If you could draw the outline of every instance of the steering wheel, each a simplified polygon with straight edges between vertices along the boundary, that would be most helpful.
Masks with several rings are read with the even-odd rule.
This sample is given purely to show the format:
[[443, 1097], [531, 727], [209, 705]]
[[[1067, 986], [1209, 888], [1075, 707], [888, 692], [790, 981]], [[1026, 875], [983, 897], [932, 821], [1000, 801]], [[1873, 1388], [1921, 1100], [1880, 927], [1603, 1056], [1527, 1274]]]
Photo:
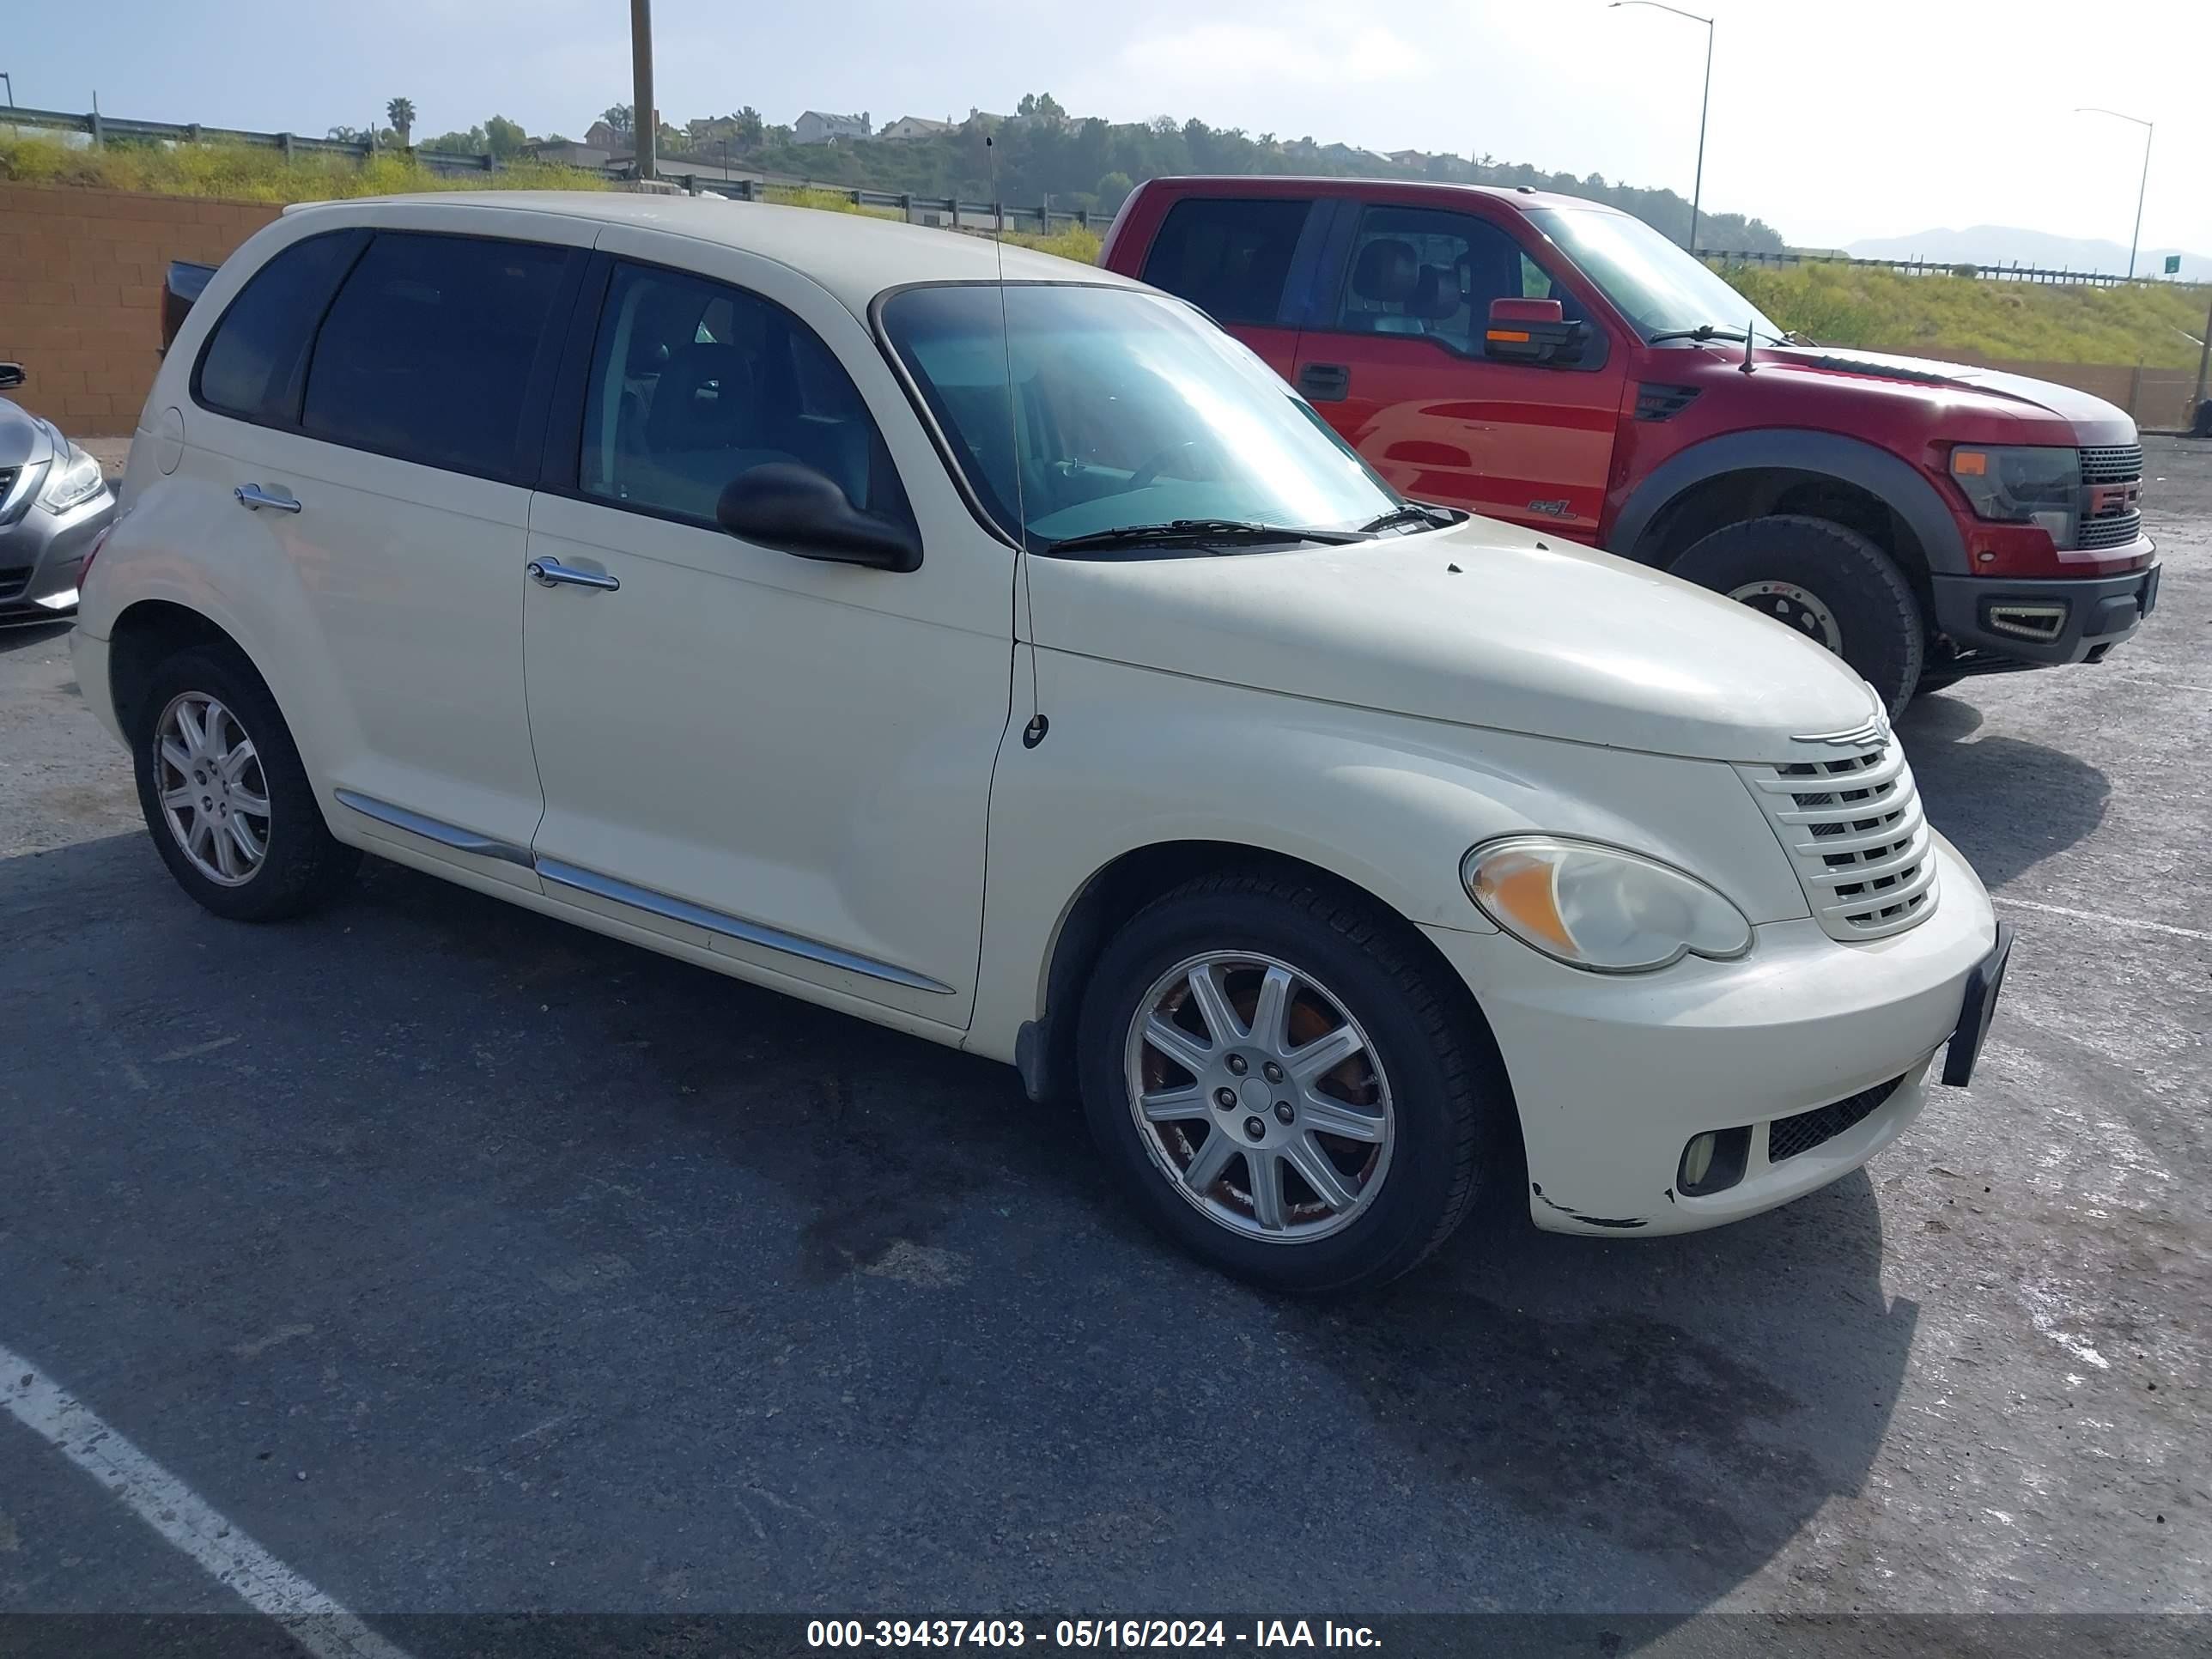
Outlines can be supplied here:
[[1146, 460], [1131, 476], [1127, 488], [1131, 492], [1146, 488], [1153, 483], [1164, 466], [1185, 451], [1201, 447], [1199, 439], [1190, 439], [1164, 447]]

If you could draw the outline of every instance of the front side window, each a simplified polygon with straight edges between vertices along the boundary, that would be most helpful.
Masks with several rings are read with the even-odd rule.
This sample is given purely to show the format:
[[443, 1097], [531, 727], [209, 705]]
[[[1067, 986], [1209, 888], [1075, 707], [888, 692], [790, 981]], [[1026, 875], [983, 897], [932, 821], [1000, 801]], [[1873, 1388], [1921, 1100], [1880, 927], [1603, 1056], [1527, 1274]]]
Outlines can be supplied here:
[[1074, 284], [960, 284], [908, 289], [882, 303], [881, 326], [923, 397], [981, 506], [1010, 536], [1022, 532], [1033, 550], [1129, 526], [1211, 519], [1269, 526], [1355, 529], [1404, 503], [1258, 356], [1177, 301], [1138, 290]]
[[1312, 204], [1296, 199], [1233, 200], [1192, 197], [1176, 204], [1168, 214], [1146, 258], [1144, 281], [1183, 297], [1223, 324], [1271, 325], [1280, 319], [1285, 285]]
[[524, 453], [532, 380], [573, 252], [532, 243], [407, 233], [379, 233], [356, 264], [324, 320], [307, 374], [301, 425], [309, 435], [434, 466], [492, 477], [519, 480], [534, 470], [535, 457]]
[[598, 330], [586, 410], [579, 483], [584, 495], [711, 524], [722, 491], [743, 473], [766, 462], [797, 463], [826, 474], [855, 507], [896, 523], [911, 524], [909, 509], [880, 434], [850, 376], [815, 332], [781, 307], [744, 290], [675, 271], [623, 264], [612, 276]]
[[1492, 301], [1500, 298], [1559, 298], [1569, 321], [1583, 320], [1572, 295], [1553, 282], [1505, 229], [1469, 214], [1425, 209], [1382, 206], [1367, 209], [1361, 218], [1335, 325], [1346, 331], [1433, 337], [1457, 351], [1479, 355]]
[[210, 336], [198, 364], [194, 391], [198, 402], [214, 410], [260, 424], [292, 425], [297, 420], [307, 350], [332, 293], [367, 240], [367, 231], [346, 230], [307, 238], [280, 251], [257, 271], [224, 313]]

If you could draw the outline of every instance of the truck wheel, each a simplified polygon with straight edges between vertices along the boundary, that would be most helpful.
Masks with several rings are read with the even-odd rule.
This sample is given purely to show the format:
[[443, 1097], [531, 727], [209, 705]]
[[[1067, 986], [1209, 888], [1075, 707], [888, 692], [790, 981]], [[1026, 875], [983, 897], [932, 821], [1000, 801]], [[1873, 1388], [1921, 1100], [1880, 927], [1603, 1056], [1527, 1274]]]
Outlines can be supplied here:
[[1097, 964], [1082, 1004], [1077, 1053], [1082, 1097], [1094, 1136], [1121, 1184], [1154, 1224], [1214, 1267], [1276, 1290], [1315, 1292], [1375, 1287], [1409, 1270], [1449, 1237], [1475, 1201], [1479, 1178], [1505, 1167], [1515, 1119], [1511, 1093], [1494, 1051], [1397, 921], [1360, 897], [1257, 872], [1199, 877], [1152, 902], [1121, 928]]
[[1868, 538], [1828, 520], [1787, 514], [1759, 518], [1725, 526], [1691, 545], [1670, 567], [1672, 574], [1752, 605], [1838, 654], [1875, 688], [1893, 715], [1901, 711], [1912, 696], [1923, 667], [1927, 638], [1921, 608], [1909, 582], [1893, 561]]

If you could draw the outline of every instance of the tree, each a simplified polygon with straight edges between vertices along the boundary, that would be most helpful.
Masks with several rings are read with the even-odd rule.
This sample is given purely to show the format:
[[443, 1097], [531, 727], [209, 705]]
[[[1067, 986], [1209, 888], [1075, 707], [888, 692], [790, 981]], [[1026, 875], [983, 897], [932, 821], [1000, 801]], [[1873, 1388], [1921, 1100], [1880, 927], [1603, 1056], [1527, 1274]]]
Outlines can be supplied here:
[[603, 112], [601, 118], [613, 131], [618, 134], [630, 134], [634, 127], [634, 106], [629, 104], [617, 104]]
[[734, 119], [735, 132], [738, 143], [746, 145], [757, 145], [762, 142], [765, 131], [763, 120], [758, 111], [749, 105], [738, 110]]
[[497, 114], [493, 114], [483, 125], [485, 149], [497, 159], [503, 161], [518, 155], [529, 142], [526, 131], [521, 125]]
[[410, 99], [401, 96], [392, 99], [387, 104], [386, 112], [386, 118], [396, 135], [398, 146], [404, 149], [410, 146], [412, 129], [416, 118], [416, 112]]
[[489, 148], [483, 127], [473, 126], [465, 131], [450, 131], [426, 141], [420, 148], [432, 153], [471, 155], [481, 155]]
[[1117, 170], [1105, 174], [1098, 179], [1096, 189], [1100, 210], [1109, 213], [1117, 210], [1133, 189], [1133, 182], [1127, 173]]

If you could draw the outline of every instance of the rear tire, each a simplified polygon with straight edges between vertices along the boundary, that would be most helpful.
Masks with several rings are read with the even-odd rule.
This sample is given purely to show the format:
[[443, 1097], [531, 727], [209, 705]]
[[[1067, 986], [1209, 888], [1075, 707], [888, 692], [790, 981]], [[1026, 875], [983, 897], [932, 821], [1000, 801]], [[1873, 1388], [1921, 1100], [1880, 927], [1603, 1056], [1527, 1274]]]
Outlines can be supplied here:
[[357, 870], [362, 854], [331, 836], [288, 727], [258, 674], [234, 651], [205, 646], [190, 648], [160, 663], [148, 680], [131, 749], [141, 808], [158, 852], [181, 888], [204, 908], [228, 920], [259, 922], [301, 916], [325, 903]]
[[1865, 536], [1828, 520], [1780, 514], [1729, 525], [1691, 545], [1670, 567], [1672, 574], [1719, 592], [1738, 597], [1830, 648], [1873, 686], [1892, 715], [1909, 703], [1921, 675], [1927, 644], [1924, 618], [1910, 582], [1889, 556]]
[[[1345, 890], [1258, 872], [1199, 877], [1153, 902], [1121, 927], [1100, 957], [1084, 996], [1078, 1036], [1078, 1073], [1091, 1132], [1121, 1184], [1150, 1222], [1213, 1267], [1284, 1291], [1324, 1292], [1377, 1286], [1410, 1270], [1443, 1243], [1469, 1214], [1483, 1177], [1510, 1167], [1515, 1110], [1501, 1065], [1460, 991], [1419, 955], [1400, 920]], [[1193, 1066], [1176, 1066], [1144, 1034], [1169, 1004], [1191, 1042]], [[1301, 1084], [1297, 1050], [1352, 1037], [1346, 1060]], [[1222, 999], [1210, 1015], [1191, 974], [1218, 971]], [[1278, 1018], [1261, 1012], [1268, 973], [1281, 973]], [[1173, 1108], [1178, 1120], [1153, 1122], [1150, 1113]]]

